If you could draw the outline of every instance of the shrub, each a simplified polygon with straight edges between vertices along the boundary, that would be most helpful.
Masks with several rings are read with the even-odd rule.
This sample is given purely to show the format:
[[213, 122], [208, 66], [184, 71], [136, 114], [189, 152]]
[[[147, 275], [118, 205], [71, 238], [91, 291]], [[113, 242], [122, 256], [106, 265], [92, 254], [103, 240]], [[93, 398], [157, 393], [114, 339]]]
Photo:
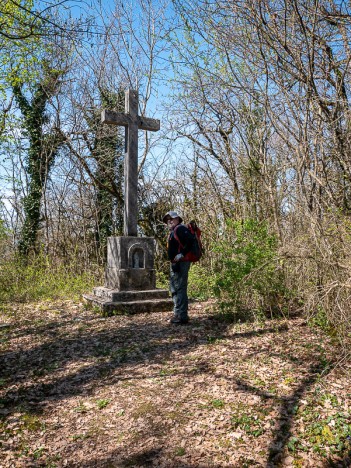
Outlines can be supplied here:
[[200, 300], [206, 300], [214, 296], [214, 290], [215, 278], [213, 274], [205, 264], [197, 263], [193, 263], [189, 271], [189, 280], [188, 289], [189, 297]]
[[280, 306], [282, 297], [286, 294], [283, 271], [280, 265], [277, 249], [277, 240], [275, 235], [269, 233], [266, 224], [252, 219], [241, 221], [227, 221], [227, 228], [222, 240], [213, 248], [217, 255], [217, 271], [215, 280], [214, 291], [219, 299], [219, 306], [222, 311], [236, 313], [243, 310], [260, 311], [272, 311]]
[[329, 210], [322, 218], [311, 221], [298, 231], [295, 236], [290, 238], [285, 248], [287, 272], [287, 278], [297, 291], [310, 324], [321, 327], [340, 341], [345, 343], [349, 341], [351, 334], [350, 292], [351, 288], [351, 223], [350, 216], [338, 211]]

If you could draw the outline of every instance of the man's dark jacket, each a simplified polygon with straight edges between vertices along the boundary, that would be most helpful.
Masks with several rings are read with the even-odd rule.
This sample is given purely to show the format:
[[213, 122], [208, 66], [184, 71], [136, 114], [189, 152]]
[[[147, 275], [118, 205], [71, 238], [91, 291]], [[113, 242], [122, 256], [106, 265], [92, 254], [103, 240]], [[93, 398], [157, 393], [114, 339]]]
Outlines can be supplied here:
[[[194, 240], [194, 236], [193, 235], [186, 226], [182, 224], [178, 224], [175, 229], [171, 231], [168, 239], [168, 257], [171, 262], [176, 255], [180, 253], [185, 256], [192, 248]], [[179, 238], [180, 244], [177, 240], [174, 235], [175, 230], [177, 237]]]

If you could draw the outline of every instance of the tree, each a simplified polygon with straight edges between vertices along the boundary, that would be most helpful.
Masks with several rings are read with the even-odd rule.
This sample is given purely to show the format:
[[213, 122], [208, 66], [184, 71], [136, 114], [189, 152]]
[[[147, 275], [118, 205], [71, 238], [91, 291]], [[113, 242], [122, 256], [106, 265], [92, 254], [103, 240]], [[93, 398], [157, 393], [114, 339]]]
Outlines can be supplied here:
[[[349, 99], [350, 93], [348, 64], [350, 59], [349, 42], [351, 17], [347, 2], [324, 1], [316, 2], [295, 0], [291, 2], [277, 1], [252, 2], [234, 2], [230, 8], [226, 6], [223, 14], [231, 14], [232, 19], [238, 16], [247, 26], [246, 42], [235, 34], [230, 37], [231, 48], [237, 47], [242, 55], [245, 49], [246, 61], [259, 67], [266, 84], [266, 108], [272, 124], [292, 156], [292, 162], [300, 191], [310, 212], [319, 212], [321, 205], [325, 208], [330, 204], [347, 212], [351, 209], [350, 160], [347, 149], [350, 139], [350, 112]], [[237, 24], [238, 20], [233, 20], [233, 26]]]
[[[107, 238], [113, 234], [117, 234], [121, 235], [123, 231], [123, 192], [122, 187], [124, 160], [124, 144], [122, 139], [120, 130], [116, 127], [105, 126], [101, 122], [101, 109], [106, 108], [120, 112], [124, 112], [124, 91], [117, 92], [111, 91], [99, 85], [100, 104], [97, 108], [83, 109], [86, 121], [88, 125], [88, 131], [82, 134], [90, 149], [91, 155], [95, 162], [95, 169], [87, 168], [92, 178], [96, 193], [95, 203], [97, 214], [97, 223], [95, 233], [95, 237], [97, 245], [97, 250], [102, 252], [102, 258], [106, 258], [106, 252]], [[93, 137], [92, 141], [88, 141], [88, 134]]]
[[[69, 0], [46, 0], [45, 3], [38, 0], [2, 0], [0, 7], [0, 44], [2, 45], [7, 42], [27, 41], [30, 39], [41, 37], [48, 37], [59, 34], [60, 36], [71, 37], [76, 36], [78, 32], [88, 31], [91, 24], [90, 20], [81, 21], [67, 20], [67, 17], [63, 21], [57, 14], [58, 9], [69, 3]], [[66, 8], [72, 8], [68, 4]]]
[[63, 141], [59, 133], [53, 128], [45, 129], [48, 120], [46, 113], [48, 103], [52, 97], [56, 95], [59, 89], [60, 81], [64, 71], [51, 68], [50, 66], [46, 66], [43, 70], [44, 74], [42, 79], [34, 85], [31, 99], [26, 97], [24, 91], [24, 85], [16, 82], [13, 86], [14, 95], [23, 117], [23, 123], [28, 141], [28, 145], [26, 167], [28, 182], [27, 194], [24, 199], [23, 203], [24, 213], [24, 219], [19, 242], [19, 250], [22, 256], [26, 257], [31, 249], [35, 248], [36, 240], [40, 222], [40, 212], [43, 193], [50, 171], [60, 146]]
[[[94, 47], [82, 50], [80, 55], [75, 57], [77, 61], [75, 76], [70, 89], [67, 93], [71, 100], [71, 108], [64, 118], [65, 126], [62, 130], [69, 148], [71, 158], [84, 174], [86, 183], [94, 187], [94, 212], [91, 216], [87, 213], [90, 239], [93, 230], [97, 245], [104, 246], [106, 237], [112, 233], [121, 234], [123, 213], [123, 183], [124, 137], [123, 130], [100, 124], [101, 109], [108, 107], [124, 113], [124, 89], [136, 87], [139, 91], [139, 114], [146, 114], [146, 106], [153, 96], [154, 78], [159, 50], [160, 30], [164, 27], [161, 20], [162, 12], [161, 4], [155, 11], [151, 3], [137, 2], [134, 9], [130, 10], [121, 2], [116, 2], [114, 10], [103, 16], [102, 21], [106, 22], [106, 34], [102, 41], [100, 36], [94, 39]], [[153, 138], [143, 131], [143, 141], [140, 141], [139, 178], [140, 187], [139, 195], [143, 194], [144, 181], [147, 176], [147, 159], [153, 147]], [[144, 201], [140, 200], [139, 206], [142, 207]]]
[[36, 30], [40, 27], [40, 23], [34, 25], [30, 28], [29, 12], [33, 5], [33, 0], [28, 0], [18, 3], [11, 0], [5, 0], [1, 3], [0, 10], [0, 46], [2, 53], [0, 59], [0, 97], [1, 101], [0, 126], [0, 137], [4, 136], [6, 132], [6, 119], [10, 112], [13, 101], [11, 86], [11, 81], [13, 81], [12, 67], [17, 63], [18, 67], [18, 78], [25, 81], [28, 77], [36, 59], [36, 54], [37, 46], [34, 35], [30, 31]]
[[[99, 34], [90, 17], [76, 19], [68, 15], [72, 7], [67, 0], [47, 0], [43, 2], [39, 0], [2, 0], [0, 4], [0, 48], [2, 52], [0, 60], [0, 138], [6, 136], [6, 119], [9, 115], [13, 101], [10, 83], [17, 79], [19, 84], [32, 80], [39, 79], [40, 62], [44, 47], [50, 55], [55, 48], [62, 48], [62, 39], [65, 38], [70, 49], [75, 45], [78, 35], [81, 39], [89, 33]], [[64, 5], [66, 12], [62, 13]]]
[[230, 38], [235, 34], [245, 37], [246, 31], [244, 24], [235, 25], [237, 30], [233, 29], [233, 17], [228, 7], [224, 15], [219, 2], [175, 2], [181, 18], [181, 22], [177, 31], [182, 27], [183, 35], [171, 37], [176, 62], [185, 63], [186, 71], [174, 69], [174, 105], [177, 110], [177, 119], [173, 118], [173, 128], [176, 136], [184, 137], [192, 142], [195, 172], [202, 177], [206, 185], [211, 187], [213, 195], [218, 201], [221, 213], [220, 218], [248, 216], [257, 219], [272, 219], [277, 235], [281, 238], [279, 212], [280, 196], [278, 192], [278, 167], [273, 148], [275, 135], [270, 126], [268, 113], [264, 103], [264, 95], [259, 91], [258, 84], [261, 79], [261, 71], [253, 65], [247, 63], [244, 56], [236, 52], [238, 48]]
[[35, 36], [38, 36], [43, 34], [42, 24], [45, 17], [42, 12], [33, 11], [34, 1], [30, 0], [19, 1], [13, 0], [4, 0], [0, 6], [0, 41], [4, 42], [11, 41], [24, 41]]

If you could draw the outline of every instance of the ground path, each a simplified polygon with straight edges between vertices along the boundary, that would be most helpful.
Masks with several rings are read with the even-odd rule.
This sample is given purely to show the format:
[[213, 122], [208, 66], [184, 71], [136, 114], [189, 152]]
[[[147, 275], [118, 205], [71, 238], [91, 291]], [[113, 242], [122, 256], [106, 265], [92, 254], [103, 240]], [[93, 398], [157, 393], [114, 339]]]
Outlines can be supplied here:
[[145, 314], [104, 318], [84, 309], [82, 304], [67, 301], [4, 307], [0, 315], [0, 352], [0, 467], [175, 467], [179, 468], [270, 467], [337, 467], [350, 466], [351, 434], [350, 408], [351, 404], [350, 362], [340, 360], [341, 352], [334, 341], [320, 331], [310, 328], [302, 318], [233, 324], [221, 321], [213, 315], [211, 304], [191, 304], [191, 325], [176, 326], [166, 323], [167, 313]]

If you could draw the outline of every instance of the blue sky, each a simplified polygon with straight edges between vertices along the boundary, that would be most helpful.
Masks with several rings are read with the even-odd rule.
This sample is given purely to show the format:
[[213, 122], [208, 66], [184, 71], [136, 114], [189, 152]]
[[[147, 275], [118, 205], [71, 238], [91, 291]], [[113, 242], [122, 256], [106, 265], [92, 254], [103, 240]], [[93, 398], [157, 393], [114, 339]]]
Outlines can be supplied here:
[[[155, 81], [154, 87], [154, 91], [148, 103], [146, 111], [146, 116], [157, 118], [161, 120], [161, 131], [156, 135], [150, 135], [150, 137], [158, 139], [148, 159], [148, 166], [152, 172], [153, 165], [163, 160], [165, 152], [165, 146], [168, 142], [165, 140], [159, 139], [163, 129], [167, 127], [166, 115], [163, 113], [162, 102], [168, 99], [168, 94], [171, 90], [167, 80], [171, 78], [171, 66], [167, 71], [163, 69], [163, 78]], [[68, 18], [82, 18], [90, 16], [96, 18], [97, 33], [102, 26], [102, 19], [99, 13], [103, 12], [105, 16], [104, 19], [108, 20], [111, 13], [115, 6], [115, 0], [71, 0], [63, 2], [55, 1], [59, 6], [59, 12]], [[138, 17], [138, 0], [126, 0], [122, 2], [127, 9], [128, 5], [135, 11], [134, 19]], [[41, 0], [35, 5], [43, 10], [54, 3], [54, 0]], [[168, 57], [167, 53], [162, 53], [159, 57], [158, 65], [163, 68], [168, 62]], [[0, 174], [1, 184], [4, 188], [5, 181], [3, 177], [4, 173], [0, 166]], [[143, 141], [140, 131], [139, 138], [140, 150], [139, 155], [142, 153]], [[181, 153], [176, 150], [172, 157], [179, 158]], [[160, 5], [160, 1], [153, 1], [152, 5], [156, 7]], [[92, 53], [94, 53], [94, 36], [92, 36]], [[122, 3], [121, 0], [117, 0], [117, 3]], [[171, 15], [171, 5], [169, 12]]]

